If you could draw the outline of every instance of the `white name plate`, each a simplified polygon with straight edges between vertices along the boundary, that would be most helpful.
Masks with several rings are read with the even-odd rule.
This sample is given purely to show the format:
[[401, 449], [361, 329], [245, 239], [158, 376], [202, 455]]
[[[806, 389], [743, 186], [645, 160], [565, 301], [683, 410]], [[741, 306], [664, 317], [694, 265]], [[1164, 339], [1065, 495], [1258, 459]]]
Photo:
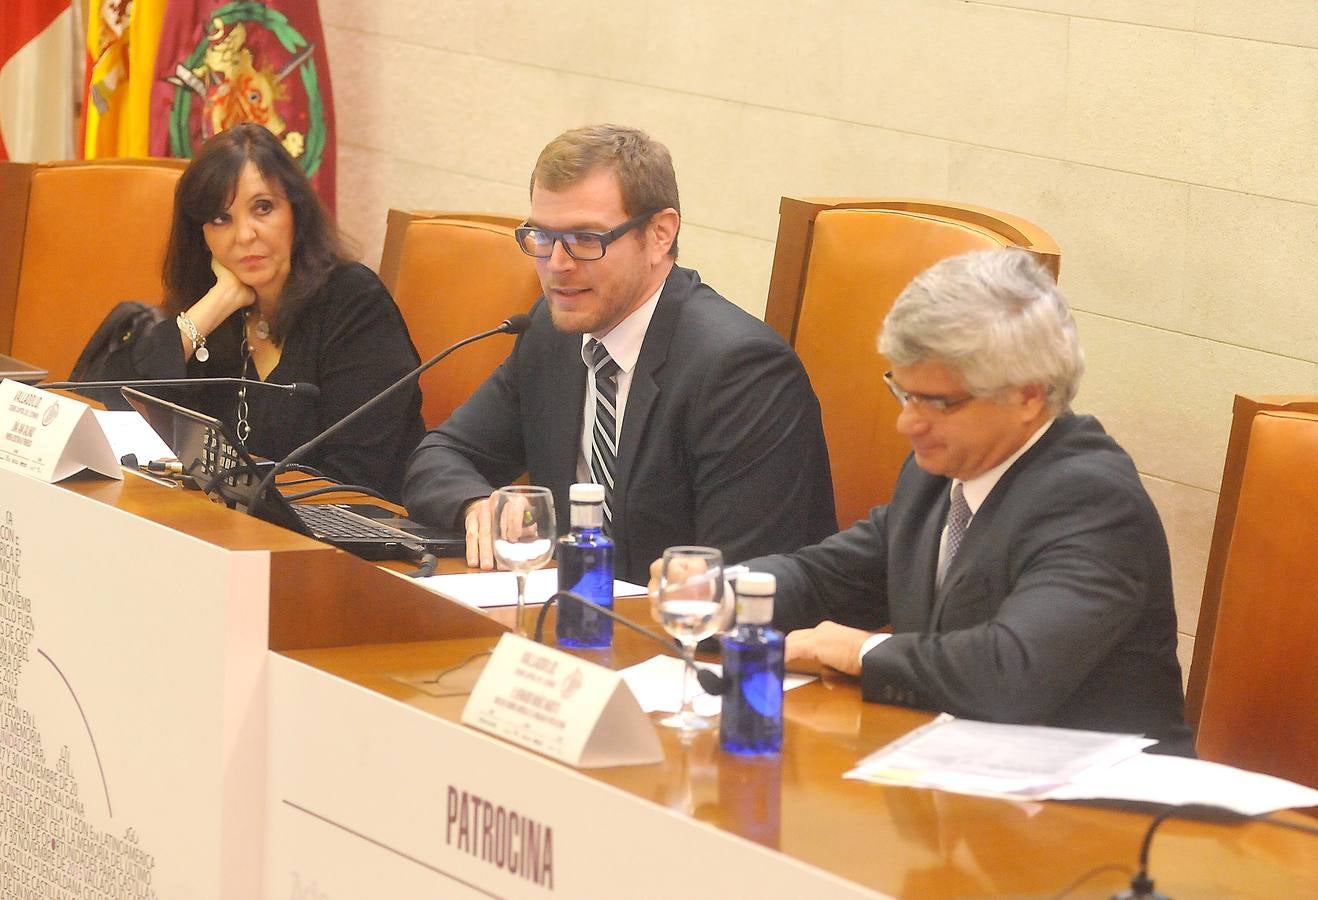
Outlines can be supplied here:
[[645, 764], [662, 761], [663, 751], [653, 726], [618, 673], [588, 661], [509, 633], [502, 637], [469, 698], [462, 715], [462, 722], [544, 755], [581, 768]]
[[28, 475], [48, 483], [57, 482], [86, 468], [113, 478], [122, 479], [121, 467], [94, 415], [85, 403], [6, 379], [0, 382], [0, 469]]

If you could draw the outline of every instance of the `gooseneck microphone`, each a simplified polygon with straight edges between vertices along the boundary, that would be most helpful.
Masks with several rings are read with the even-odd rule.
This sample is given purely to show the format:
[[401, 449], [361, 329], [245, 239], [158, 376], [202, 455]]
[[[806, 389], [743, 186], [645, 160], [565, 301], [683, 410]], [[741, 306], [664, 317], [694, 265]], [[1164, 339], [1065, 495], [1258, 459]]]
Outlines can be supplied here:
[[316, 399], [320, 394], [320, 388], [312, 383], [298, 382], [286, 384], [234, 377], [198, 377], [194, 378], [117, 380], [113, 381], [90, 381], [78, 382], [70, 381], [41, 383], [34, 386], [43, 389], [63, 389], [79, 391], [86, 389], [112, 389], [126, 387], [138, 388], [147, 387], [170, 387], [199, 386], [213, 384], [243, 384], [286, 391], [294, 396], [310, 400]]
[[[671, 655], [676, 655], [671, 641], [666, 640], [653, 632], [621, 616], [612, 610], [597, 604], [574, 592], [561, 590], [551, 596], [543, 605], [537, 619], [533, 639], [538, 643], [543, 643], [543, 633], [546, 615], [550, 607], [557, 601], [561, 607], [563, 600], [576, 601], [655, 642]], [[706, 693], [715, 696], [723, 694], [726, 689], [726, 683], [723, 677], [710, 670], [701, 668], [690, 661], [683, 654], [678, 657], [695, 673], [698, 683]]]
[[530, 316], [525, 314], [514, 314], [501, 322], [498, 326], [461, 340], [447, 347], [399, 379], [353, 411], [292, 451], [271, 467], [253, 494], [247, 511], [254, 516], [265, 494], [279, 474], [321, 445], [330, 437], [376, 408], [388, 398], [416, 381], [423, 373], [455, 351], [471, 343], [499, 334], [520, 334], [530, 326]]

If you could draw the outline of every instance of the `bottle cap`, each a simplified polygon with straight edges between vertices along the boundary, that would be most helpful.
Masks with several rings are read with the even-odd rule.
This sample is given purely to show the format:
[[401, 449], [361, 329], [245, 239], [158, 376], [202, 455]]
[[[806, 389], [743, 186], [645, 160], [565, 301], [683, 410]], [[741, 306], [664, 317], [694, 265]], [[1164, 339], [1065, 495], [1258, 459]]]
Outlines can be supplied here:
[[754, 572], [747, 572], [737, 577], [735, 589], [737, 594], [761, 597], [765, 596], [772, 597], [776, 591], [776, 577], [772, 573]]
[[569, 493], [570, 502], [577, 503], [603, 503], [605, 495], [604, 486], [596, 483], [577, 483], [571, 485]]

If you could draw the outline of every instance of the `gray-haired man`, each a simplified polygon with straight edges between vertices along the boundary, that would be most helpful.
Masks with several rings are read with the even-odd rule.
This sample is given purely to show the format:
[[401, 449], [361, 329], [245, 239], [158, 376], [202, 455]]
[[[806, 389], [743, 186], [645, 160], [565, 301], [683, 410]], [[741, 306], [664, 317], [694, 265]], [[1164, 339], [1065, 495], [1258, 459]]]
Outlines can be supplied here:
[[865, 699], [937, 709], [972, 718], [1145, 734], [1160, 740], [1158, 752], [1191, 753], [1191, 741], [1184, 717], [1168, 550], [1161, 523], [1130, 459], [1093, 418], [1069, 411], [1084, 365], [1073, 319], [1052, 278], [1021, 250], [972, 253], [942, 261], [916, 278], [899, 297], [884, 323], [879, 349], [893, 364], [886, 381], [903, 408], [896, 425], [914, 449], [902, 470], [890, 505], [874, 508], [866, 521], [808, 548], [747, 563], [777, 576], [776, 625], [788, 631], [788, 660], [813, 659], [860, 677]]

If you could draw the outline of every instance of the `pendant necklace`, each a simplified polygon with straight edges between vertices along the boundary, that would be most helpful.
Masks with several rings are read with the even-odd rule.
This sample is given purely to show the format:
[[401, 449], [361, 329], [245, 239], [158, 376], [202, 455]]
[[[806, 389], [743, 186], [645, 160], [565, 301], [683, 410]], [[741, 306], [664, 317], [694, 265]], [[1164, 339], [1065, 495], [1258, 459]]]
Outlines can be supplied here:
[[268, 324], [265, 319], [258, 314], [258, 318], [254, 327], [254, 332], [257, 338], [264, 340], [269, 340], [270, 336], [270, 329]]

